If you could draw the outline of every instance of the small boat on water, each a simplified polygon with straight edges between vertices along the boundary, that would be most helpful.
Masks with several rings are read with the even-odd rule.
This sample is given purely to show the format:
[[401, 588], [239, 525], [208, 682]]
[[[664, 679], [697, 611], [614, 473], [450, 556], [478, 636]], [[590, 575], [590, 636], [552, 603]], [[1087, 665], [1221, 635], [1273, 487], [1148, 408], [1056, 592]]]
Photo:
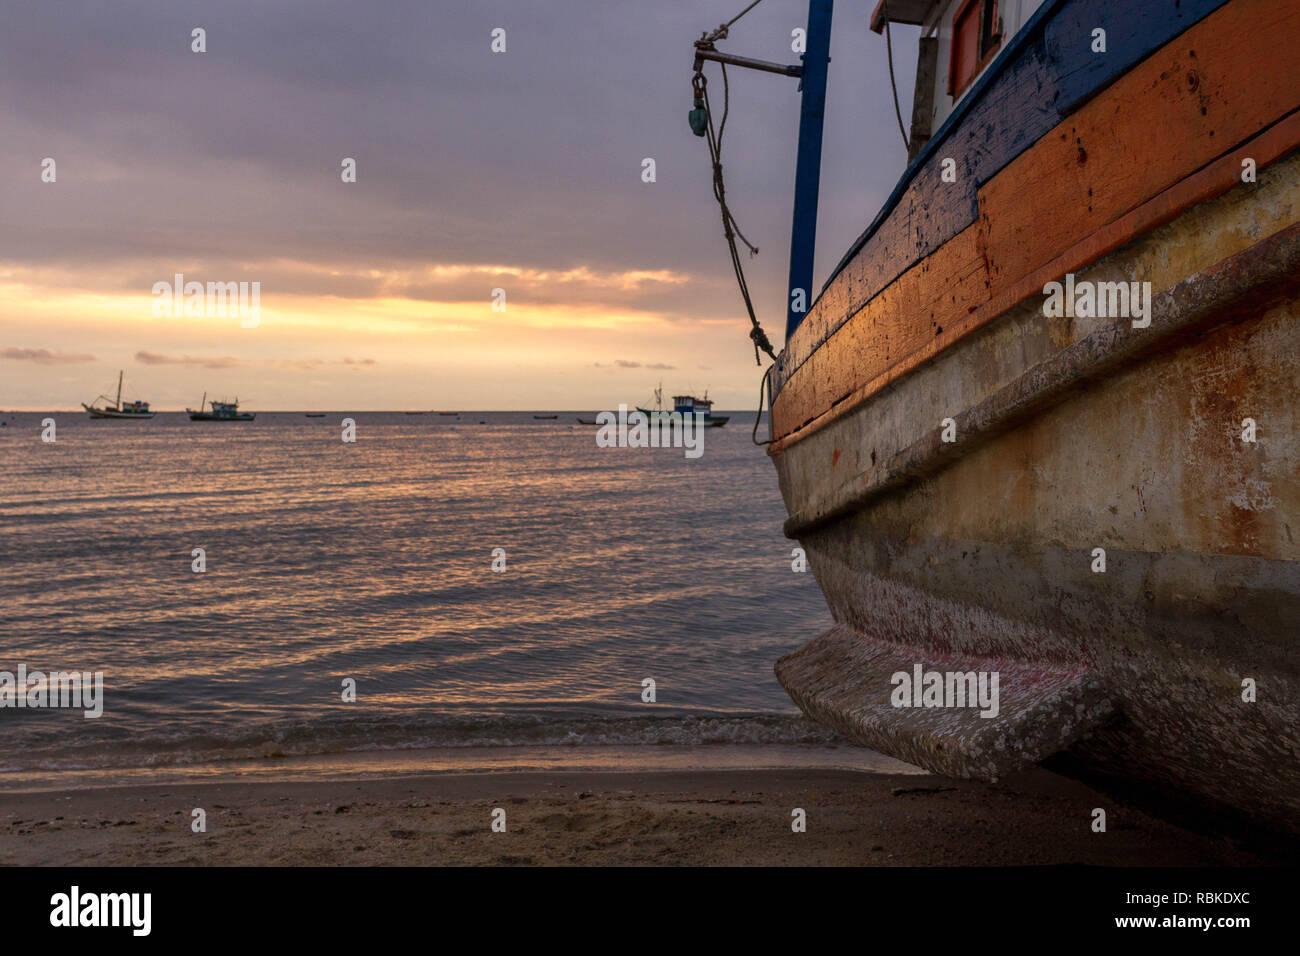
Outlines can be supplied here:
[[536, 420], [554, 420], [558, 419], [558, 415], [553, 414], [551, 415], [535, 415], [531, 416]]
[[729, 416], [716, 416], [712, 414], [712, 403], [707, 396], [707, 390], [703, 399], [687, 395], [674, 396], [671, 413], [663, 407], [662, 383], [654, 392], [655, 409], [649, 409], [638, 406], [637, 410], [652, 419], [673, 413], [688, 416], [703, 412], [705, 427], [723, 427], [729, 420]]
[[305, 417], [312, 418], [321, 418], [326, 417], [326, 413], [322, 412], [309, 412], [305, 413]]
[[[222, 422], [253, 421], [256, 413], [238, 412], [238, 399], [233, 402], [214, 401], [207, 403], [205, 393], [198, 410], [187, 408], [186, 411], [191, 421], [217, 421]], [[210, 413], [203, 410], [205, 404], [210, 404], [211, 408]]]
[[112, 405], [97, 405], [99, 401], [108, 402], [107, 396], [100, 395], [91, 404], [81, 403], [91, 419], [151, 419], [156, 413], [150, 410], [149, 403], [138, 401], [123, 403], [121, 397], [124, 372], [120, 371], [116, 397]]
[[[936, 773], [994, 781], [1041, 760], [1166, 808], [1209, 809], [1206, 819], [1300, 836], [1300, 448], [1296, 438], [1300, 343], [1300, 5], [1292, 0], [889, 0], [874, 7], [872, 31], [904, 23], [920, 32], [907, 164], [891, 194], [804, 312], [787, 305], [786, 344], [769, 371], [772, 456], [788, 515], [784, 532], [801, 544], [836, 623], [775, 665], [778, 679], [805, 714], [868, 746]], [[831, 2], [813, 0], [807, 35], [789, 292], [810, 294]], [[973, 677], [1000, 674], [1000, 706], [984, 711], [960, 705]], [[696, 133], [710, 132], [704, 75], [697, 71]], [[697, 43], [697, 65], [720, 56], [709, 36]]]

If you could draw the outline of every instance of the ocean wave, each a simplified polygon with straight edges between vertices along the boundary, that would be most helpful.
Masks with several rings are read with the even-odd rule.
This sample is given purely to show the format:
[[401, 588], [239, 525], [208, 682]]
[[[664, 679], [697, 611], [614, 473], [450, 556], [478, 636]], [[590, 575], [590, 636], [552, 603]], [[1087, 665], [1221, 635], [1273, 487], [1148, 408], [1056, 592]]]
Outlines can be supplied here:
[[828, 744], [840, 739], [831, 731], [799, 715], [770, 714], [649, 717], [595, 717], [549, 718], [512, 715], [450, 716], [423, 720], [355, 719], [274, 726], [224, 735], [182, 733], [137, 737], [106, 744], [49, 745], [9, 751], [0, 773], [178, 766], [357, 752], [450, 748], [703, 746]]

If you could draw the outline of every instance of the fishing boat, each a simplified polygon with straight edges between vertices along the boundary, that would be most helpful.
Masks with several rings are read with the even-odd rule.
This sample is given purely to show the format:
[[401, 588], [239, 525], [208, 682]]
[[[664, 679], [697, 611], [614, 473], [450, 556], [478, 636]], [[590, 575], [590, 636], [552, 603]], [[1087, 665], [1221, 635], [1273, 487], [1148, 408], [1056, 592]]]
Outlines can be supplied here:
[[554, 420], [558, 419], [558, 415], [553, 414], [549, 415], [538, 415], [536, 414], [532, 416], [534, 420]]
[[[207, 403], [205, 392], [203, 398], [198, 409], [185, 409], [191, 421], [217, 421], [222, 422], [251, 421], [255, 420], [255, 413], [238, 412], [238, 399], [232, 402], [214, 401]], [[211, 411], [204, 411], [204, 407], [210, 404]]]
[[704, 427], [723, 427], [729, 420], [729, 416], [716, 416], [712, 414], [712, 403], [707, 397], [707, 390], [703, 399], [688, 395], [673, 396], [673, 410], [664, 409], [661, 384], [654, 391], [653, 400], [654, 408], [650, 409], [638, 406], [637, 410], [651, 419], [674, 413], [683, 416], [689, 416], [699, 413], [704, 414]]
[[[1296, 397], [1300, 371], [1300, 3], [1271, 0], [937, 0], [891, 0], [877, 4], [869, 25], [888, 42], [891, 24], [921, 28], [906, 164], [892, 193], [804, 312], [788, 307], [785, 346], [770, 369], [771, 455], [787, 510], [786, 533], [801, 544], [834, 618], [833, 627], [776, 663], [778, 679], [805, 714], [875, 749], [944, 775], [992, 780], [1042, 761], [1116, 788], [1295, 837], [1300, 831], [1300, 426]], [[811, 0], [805, 53], [789, 301], [810, 288], [831, 1]], [[909, 706], [897, 692], [908, 676], [1001, 674], [997, 715], [928, 700]], [[707, 101], [698, 78], [692, 126], [710, 133]], [[696, 46], [696, 66], [723, 57], [708, 34]]]
[[99, 402], [108, 403], [108, 396], [99, 395], [91, 404], [81, 403], [91, 419], [152, 419], [156, 413], [150, 410], [149, 403], [138, 401], [123, 403], [121, 399], [124, 372], [120, 371], [116, 397], [112, 405], [100, 405]]
[[305, 417], [312, 418], [322, 418], [326, 417], [326, 413], [322, 412], [308, 412], [304, 413]]

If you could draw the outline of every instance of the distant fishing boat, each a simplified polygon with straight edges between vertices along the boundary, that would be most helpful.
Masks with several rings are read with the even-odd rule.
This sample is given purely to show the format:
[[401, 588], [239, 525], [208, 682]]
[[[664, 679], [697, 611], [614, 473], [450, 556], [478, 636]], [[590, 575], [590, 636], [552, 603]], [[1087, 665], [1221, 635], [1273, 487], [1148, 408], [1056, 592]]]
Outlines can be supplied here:
[[98, 396], [91, 404], [81, 403], [91, 419], [151, 419], [156, 413], [150, 410], [149, 403], [138, 401], [123, 404], [121, 397], [123, 378], [123, 372], [120, 371], [116, 398], [113, 404], [100, 406], [96, 404], [101, 401], [108, 402], [107, 396]]
[[594, 419], [588, 420], [580, 417], [576, 419], [579, 424], [588, 425], [596, 425], [599, 423]]
[[553, 420], [558, 419], [558, 415], [551, 414], [553, 415], [532, 415], [533, 419], [538, 420]]
[[[723, 427], [729, 420], [729, 416], [714, 416], [711, 411], [712, 405], [706, 394], [703, 399], [687, 395], [674, 396], [672, 413], [677, 413], [684, 416], [704, 413], [704, 427]], [[656, 416], [671, 414], [663, 407], [662, 384], [654, 390], [655, 409], [651, 410], [638, 406], [638, 410], [653, 420]]]
[[405, 411], [404, 414], [410, 416], [422, 415], [426, 413], [421, 411]]
[[439, 415], [445, 417], [450, 416], [454, 416], [459, 417], [459, 413], [452, 411], [443, 411], [438, 413]]
[[326, 413], [322, 412], [309, 412], [305, 413], [305, 417], [312, 418], [322, 418], [326, 416]]
[[207, 402], [205, 393], [198, 410], [186, 408], [187, 412], [191, 421], [219, 421], [223, 422], [244, 421], [253, 421], [256, 413], [238, 412], [238, 401], [231, 402], [211, 401], [211, 412], [206, 412], [202, 409]]

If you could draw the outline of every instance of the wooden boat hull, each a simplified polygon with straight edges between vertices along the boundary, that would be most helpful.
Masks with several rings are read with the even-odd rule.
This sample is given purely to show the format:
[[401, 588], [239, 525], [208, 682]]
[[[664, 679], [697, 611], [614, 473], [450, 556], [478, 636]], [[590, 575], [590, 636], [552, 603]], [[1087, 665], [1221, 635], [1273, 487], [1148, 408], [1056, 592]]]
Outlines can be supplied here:
[[90, 419], [139, 420], [153, 419], [155, 412], [134, 413], [92, 408], [83, 404]]
[[[1296, 36], [1298, 6], [1235, 0], [1221, 5], [1104, 87], [977, 187], [975, 218], [929, 249], [920, 225], [920, 259], [890, 265], [874, 240], [893, 218], [883, 218], [826, 289], [777, 367], [772, 454], [790, 517], [785, 530], [801, 542], [837, 623], [833, 629], [777, 663], [777, 676], [805, 713], [877, 749], [944, 774], [991, 779], [1062, 752], [1083, 766], [1300, 835], [1300, 425], [1295, 407], [1300, 360], [1300, 70], [1271, 58], [1277, 35]], [[939, 670], [1002, 672], [1005, 708], [990, 720], [969, 709], [895, 707], [890, 677], [913, 663]], [[1043, 286], [1069, 272], [1079, 281], [1151, 282], [1151, 324], [1135, 328], [1130, 316], [1057, 318], [1045, 316]], [[973, 133], [958, 125], [947, 138], [950, 149]], [[1066, 17], [1088, 4], [1057, 3], [1053, 12]], [[1252, 159], [1258, 178], [1242, 181], [1245, 159]]]
[[[715, 416], [710, 414], [705, 416], [703, 423], [704, 427], [710, 428], [715, 427], [723, 427], [729, 420], [730, 416]], [[637, 410], [649, 418], [653, 418], [658, 415], [667, 415], [671, 413], [667, 412], [663, 412], [655, 411], [638, 407]]]

